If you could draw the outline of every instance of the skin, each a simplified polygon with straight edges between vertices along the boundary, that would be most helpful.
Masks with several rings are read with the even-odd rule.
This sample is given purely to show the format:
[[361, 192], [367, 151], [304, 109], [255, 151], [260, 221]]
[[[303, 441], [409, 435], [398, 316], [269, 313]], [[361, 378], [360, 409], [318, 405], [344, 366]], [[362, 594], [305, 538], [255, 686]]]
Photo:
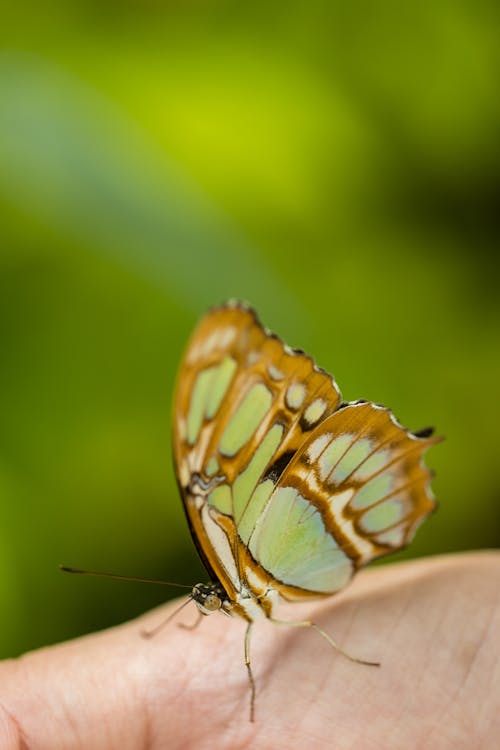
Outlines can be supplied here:
[[[257, 687], [255, 723], [249, 723], [249, 692], [243, 658], [244, 622], [218, 613], [205, 618], [194, 633], [171, 624], [151, 641], [140, 638], [139, 630], [153, 627], [179, 604], [170, 604], [122, 626], [28, 654], [0, 665], [0, 747], [4, 750], [101, 750], [219, 749], [334, 748], [338, 750], [424, 750], [493, 750], [499, 747], [500, 727], [500, 553], [482, 552], [432, 558], [362, 571], [342, 594], [324, 600], [286, 606], [279, 614], [286, 619], [313, 619], [355, 656], [382, 661], [381, 668], [356, 665], [333, 650], [315, 631], [258, 622], [252, 634], [252, 661]], [[190, 624], [197, 618], [193, 603], [180, 612], [178, 621]]]

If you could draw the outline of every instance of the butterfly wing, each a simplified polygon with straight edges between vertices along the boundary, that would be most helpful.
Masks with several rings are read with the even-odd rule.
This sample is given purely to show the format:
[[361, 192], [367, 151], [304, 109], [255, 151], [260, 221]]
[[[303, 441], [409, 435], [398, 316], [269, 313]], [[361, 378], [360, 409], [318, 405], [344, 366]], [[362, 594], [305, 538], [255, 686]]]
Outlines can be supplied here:
[[338, 388], [329, 374], [314, 365], [313, 360], [302, 352], [290, 349], [273, 334], [263, 328], [253, 311], [240, 303], [230, 303], [210, 311], [201, 319], [188, 344], [179, 372], [174, 403], [174, 455], [177, 477], [193, 537], [208, 571], [221, 582], [232, 599], [240, 589], [243, 576], [244, 542], [285, 468], [314, 427], [338, 408], [341, 399]]
[[402, 548], [411, 541], [418, 526], [435, 508], [436, 504], [429, 487], [431, 474], [422, 461], [425, 450], [440, 438], [413, 434], [401, 426], [388, 409], [366, 402], [345, 405], [318, 425], [288, 465], [255, 524], [247, 542], [252, 559], [273, 576], [272, 585], [287, 599], [297, 599], [315, 593], [333, 593], [343, 587], [358, 568], [376, 558]]
[[407, 545], [419, 524], [436, 506], [429, 488], [430, 474], [421, 461], [423, 453], [435, 439], [415, 436], [396, 422], [390, 411], [369, 403], [340, 404], [340, 393], [333, 379], [301, 351], [292, 350], [260, 324], [254, 312], [238, 303], [228, 304], [210, 311], [195, 329], [181, 365], [175, 400], [174, 427], [174, 455], [179, 484], [193, 537], [209, 573], [221, 582], [232, 602], [243, 602], [246, 615], [250, 615], [248, 600], [257, 600], [264, 611], [267, 594], [275, 590], [288, 599], [331, 594], [343, 587], [359, 566]]

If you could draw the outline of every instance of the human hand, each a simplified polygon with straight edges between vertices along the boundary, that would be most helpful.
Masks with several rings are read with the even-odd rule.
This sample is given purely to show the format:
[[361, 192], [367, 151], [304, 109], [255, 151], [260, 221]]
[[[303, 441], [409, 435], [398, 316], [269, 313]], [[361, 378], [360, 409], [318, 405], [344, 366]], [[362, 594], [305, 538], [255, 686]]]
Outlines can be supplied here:
[[[155, 625], [177, 605], [173, 603], [122, 626], [28, 654], [0, 665], [0, 750], [152, 750], [250, 748], [262, 749], [329, 748], [369, 750], [460, 749], [496, 750], [500, 745], [500, 555], [490, 551], [432, 558], [362, 571], [344, 593], [317, 602], [289, 605], [281, 615], [292, 620], [311, 618], [356, 657], [381, 661], [381, 669], [354, 664], [332, 649], [313, 629], [288, 628], [263, 621], [256, 623], [252, 635], [252, 664], [256, 682], [256, 722], [249, 723], [249, 690], [243, 658], [244, 622], [217, 615], [205, 618], [195, 633], [171, 625], [154, 639], [144, 640], [138, 633]], [[179, 614], [179, 620], [189, 623], [195, 619], [194, 611]]]

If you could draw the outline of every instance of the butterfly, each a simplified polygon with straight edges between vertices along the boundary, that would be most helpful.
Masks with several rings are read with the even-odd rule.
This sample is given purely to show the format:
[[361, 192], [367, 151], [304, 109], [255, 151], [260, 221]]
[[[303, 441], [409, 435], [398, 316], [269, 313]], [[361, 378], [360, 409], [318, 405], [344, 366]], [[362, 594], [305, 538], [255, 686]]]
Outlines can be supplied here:
[[[179, 371], [174, 400], [173, 446], [176, 475], [192, 537], [210, 577], [210, 584], [197, 584], [190, 593], [202, 616], [217, 611], [243, 618], [246, 622], [245, 659], [251, 690], [249, 718], [254, 719], [255, 686], [250, 657], [250, 635], [253, 621], [263, 616], [280, 623], [272, 614], [279, 600], [296, 601], [329, 596], [344, 588], [359, 568], [375, 559], [403, 548], [411, 541], [419, 525], [437, 507], [430, 488], [431, 472], [423, 465], [423, 453], [437, 440], [430, 428], [413, 433], [401, 426], [388, 409], [368, 401], [343, 402], [335, 380], [302, 351], [290, 348], [261, 324], [254, 310], [240, 301], [230, 301], [209, 311], [200, 321], [189, 340]], [[326, 632], [310, 621], [288, 623], [315, 628], [330, 644], [355, 661], [371, 664], [347, 655]]]

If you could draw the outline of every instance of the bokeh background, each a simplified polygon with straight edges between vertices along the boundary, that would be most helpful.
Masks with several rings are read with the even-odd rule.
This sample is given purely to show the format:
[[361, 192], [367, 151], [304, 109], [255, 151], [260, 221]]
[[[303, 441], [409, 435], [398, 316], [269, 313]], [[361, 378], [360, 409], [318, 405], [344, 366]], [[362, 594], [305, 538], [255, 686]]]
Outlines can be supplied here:
[[20, 2], [2, 10], [0, 68], [0, 655], [7, 656], [127, 619], [164, 600], [166, 589], [59, 574], [58, 563], [191, 583], [206, 579], [187, 531], [171, 463], [170, 412], [175, 370], [191, 327], [208, 306], [232, 296], [255, 304], [264, 322], [336, 375], [346, 400], [363, 397], [390, 405], [402, 422], [415, 430], [432, 423], [447, 439], [428, 455], [440, 508], [402, 557], [498, 545], [500, 537], [499, 458], [500, 308], [496, 256], [499, 247], [500, 129], [500, 6], [492, 0], [356, 3], [305, 1], [234, 3], [211, 0], [180, 3], [48, 0], [44, 3]]

